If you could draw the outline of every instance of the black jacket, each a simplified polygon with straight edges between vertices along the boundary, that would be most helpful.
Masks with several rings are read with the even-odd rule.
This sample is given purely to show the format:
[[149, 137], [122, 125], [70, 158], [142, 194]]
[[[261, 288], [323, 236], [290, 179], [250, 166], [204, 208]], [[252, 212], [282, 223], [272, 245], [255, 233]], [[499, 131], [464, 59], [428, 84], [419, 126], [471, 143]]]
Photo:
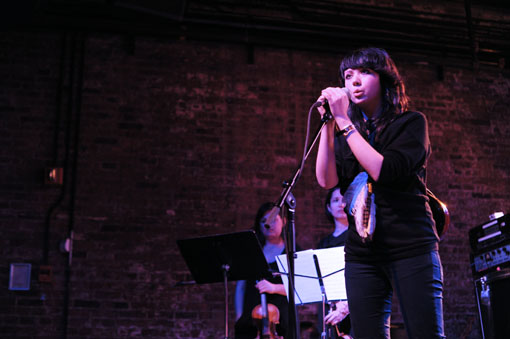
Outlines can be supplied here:
[[[374, 147], [384, 158], [378, 182], [373, 183], [376, 207], [376, 227], [372, 241], [363, 242], [357, 233], [352, 216], [350, 222], [345, 249], [347, 261], [359, 261], [392, 260], [410, 257], [438, 249], [438, 238], [425, 190], [426, 184], [426, 164], [431, 152], [426, 116], [419, 112], [408, 111], [395, 118], [376, 138]], [[335, 138], [335, 151], [340, 188], [343, 195], [356, 175], [363, 170], [351, 151], [343, 135], [339, 134]]]

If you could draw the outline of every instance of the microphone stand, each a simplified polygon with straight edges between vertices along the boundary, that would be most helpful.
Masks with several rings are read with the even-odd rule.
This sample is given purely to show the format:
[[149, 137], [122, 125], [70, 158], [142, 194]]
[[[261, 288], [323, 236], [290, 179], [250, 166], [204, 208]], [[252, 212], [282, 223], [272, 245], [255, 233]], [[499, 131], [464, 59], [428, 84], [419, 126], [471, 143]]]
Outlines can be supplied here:
[[[285, 203], [287, 207], [288, 222], [287, 225], [287, 244], [286, 244], [289, 273], [288, 277], [289, 285], [289, 339], [300, 339], [300, 328], [297, 319], [297, 314], [295, 302], [294, 283], [295, 279], [294, 266], [294, 260], [296, 251], [295, 236], [295, 215], [296, 201], [291, 192], [300, 176], [302, 172], [304, 163], [308, 157], [311, 151], [318, 139], [322, 130], [329, 120], [333, 118], [327, 106], [326, 112], [321, 119], [321, 123], [315, 134], [311, 144], [306, 150], [300, 167], [296, 171], [290, 182], [283, 182], [284, 189], [281, 194], [280, 199], [269, 215], [266, 222], [268, 224], [272, 224]], [[313, 107], [317, 107], [317, 102]]]

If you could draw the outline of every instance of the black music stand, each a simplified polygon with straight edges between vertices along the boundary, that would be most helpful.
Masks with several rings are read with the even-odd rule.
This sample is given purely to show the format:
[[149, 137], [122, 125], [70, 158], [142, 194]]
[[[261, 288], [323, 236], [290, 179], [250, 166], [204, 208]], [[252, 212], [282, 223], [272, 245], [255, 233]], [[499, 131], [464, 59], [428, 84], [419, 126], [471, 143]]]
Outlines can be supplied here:
[[177, 244], [194, 279], [197, 284], [223, 282], [225, 294], [225, 339], [228, 339], [228, 290], [227, 281], [232, 281], [252, 279], [260, 279], [265, 278], [271, 275], [269, 266], [263, 253], [260, 243], [257, 238], [254, 231], [247, 231], [194, 238], [177, 240]]

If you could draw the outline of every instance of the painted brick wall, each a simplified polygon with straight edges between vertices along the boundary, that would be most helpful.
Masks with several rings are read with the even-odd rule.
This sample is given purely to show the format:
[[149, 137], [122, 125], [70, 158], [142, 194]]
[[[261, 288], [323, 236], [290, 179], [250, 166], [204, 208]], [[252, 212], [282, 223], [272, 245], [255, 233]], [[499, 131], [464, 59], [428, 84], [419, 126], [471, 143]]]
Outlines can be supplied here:
[[[260, 202], [278, 200], [282, 181], [290, 179], [298, 165], [303, 149], [308, 109], [323, 88], [335, 84], [340, 55], [258, 47], [252, 51], [240, 45], [155, 38], [92, 34], [87, 36], [26, 32], [0, 34], [3, 49], [0, 55], [0, 174], [0, 332], [11, 338], [56, 338], [65, 335], [70, 338], [217, 338], [223, 336], [223, 284], [174, 286], [192, 279], [175, 243], [177, 239], [249, 229]], [[428, 173], [429, 187], [449, 205], [453, 223], [440, 247], [444, 266], [446, 331], [449, 338], [477, 338], [479, 329], [469, 262], [468, 229], [486, 221], [493, 211], [507, 211], [510, 187], [510, 78], [497, 70], [482, 70], [475, 74], [469, 69], [445, 66], [439, 75], [437, 64], [422, 56], [394, 55], [412, 98], [412, 107], [427, 113], [433, 150]], [[294, 192], [297, 202], [296, 224], [298, 243], [304, 248], [312, 248], [330, 229], [322, 208], [325, 193], [314, 179], [314, 151]], [[23, 261], [33, 265], [30, 291], [8, 291], [9, 264]], [[44, 169], [53, 166], [65, 167], [65, 186], [44, 186]], [[68, 270], [66, 254], [59, 252], [59, 243], [73, 232], [73, 259]], [[301, 308], [301, 320], [315, 321], [314, 307]], [[52, 274], [49, 283], [39, 280], [40, 267], [50, 266]], [[229, 283], [231, 313], [229, 325], [232, 330], [234, 283]], [[314, 111], [312, 134], [319, 124]], [[402, 322], [397, 306], [393, 321]]]

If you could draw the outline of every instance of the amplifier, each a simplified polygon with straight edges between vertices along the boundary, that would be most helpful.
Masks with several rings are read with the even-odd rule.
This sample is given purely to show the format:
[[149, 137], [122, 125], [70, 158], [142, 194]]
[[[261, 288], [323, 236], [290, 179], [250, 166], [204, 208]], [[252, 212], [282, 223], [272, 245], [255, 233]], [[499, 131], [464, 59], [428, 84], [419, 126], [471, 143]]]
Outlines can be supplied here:
[[473, 228], [469, 232], [469, 236], [472, 252], [476, 254], [488, 251], [488, 250], [498, 246], [503, 243], [510, 243], [510, 214], [506, 214]]
[[471, 263], [473, 275], [476, 277], [479, 277], [489, 272], [498, 271], [506, 267], [510, 267], [510, 244], [498, 246], [490, 250], [476, 254], [471, 254]]

